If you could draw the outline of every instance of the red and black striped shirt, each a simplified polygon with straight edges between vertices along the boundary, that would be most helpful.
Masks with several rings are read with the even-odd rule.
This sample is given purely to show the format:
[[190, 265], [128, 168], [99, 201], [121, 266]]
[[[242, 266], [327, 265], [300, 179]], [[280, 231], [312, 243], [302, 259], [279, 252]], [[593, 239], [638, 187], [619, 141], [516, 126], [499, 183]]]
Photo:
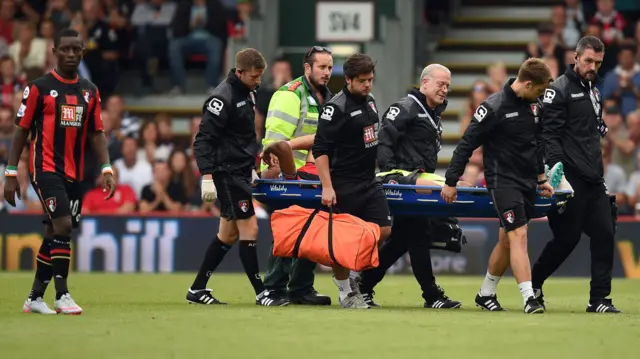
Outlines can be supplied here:
[[24, 90], [22, 104], [17, 113], [16, 124], [20, 127], [31, 131], [30, 172], [35, 181], [38, 174], [44, 172], [51, 172], [60, 174], [70, 181], [80, 181], [84, 179], [85, 152], [90, 133], [103, 131], [103, 125], [101, 117], [100, 98], [99, 91], [93, 83], [83, 78], [77, 78], [73, 80], [63, 79], [55, 70], [29, 83]]

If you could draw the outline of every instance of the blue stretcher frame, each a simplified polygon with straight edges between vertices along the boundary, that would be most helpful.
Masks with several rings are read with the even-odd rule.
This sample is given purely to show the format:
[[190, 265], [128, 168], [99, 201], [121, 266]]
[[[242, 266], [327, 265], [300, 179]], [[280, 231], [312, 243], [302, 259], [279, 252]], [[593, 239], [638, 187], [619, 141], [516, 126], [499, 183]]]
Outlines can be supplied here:
[[[447, 204], [440, 196], [441, 187], [435, 186], [422, 186], [391, 184], [382, 184], [389, 204], [391, 214], [395, 216], [412, 216], [421, 215], [433, 217], [461, 217], [484, 218], [498, 218], [491, 196], [486, 188], [457, 187], [457, 200], [451, 204]], [[312, 181], [298, 180], [294, 181], [284, 180], [257, 180], [253, 189], [253, 195], [255, 199], [274, 210], [286, 208], [293, 205], [314, 209], [325, 207], [321, 203], [321, 181]], [[538, 196], [535, 205], [535, 212], [533, 218], [541, 218], [546, 216], [548, 212], [563, 204], [573, 195], [573, 191], [563, 191], [557, 190], [552, 198]], [[415, 191], [418, 189], [425, 189], [432, 190], [432, 194], [420, 194]]]

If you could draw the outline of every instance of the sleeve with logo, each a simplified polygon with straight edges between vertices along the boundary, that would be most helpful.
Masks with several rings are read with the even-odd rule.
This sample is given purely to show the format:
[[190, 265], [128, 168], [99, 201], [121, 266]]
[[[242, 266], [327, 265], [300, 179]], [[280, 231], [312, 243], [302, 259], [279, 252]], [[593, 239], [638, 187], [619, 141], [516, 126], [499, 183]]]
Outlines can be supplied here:
[[452, 187], [456, 185], [458, 180], [465, 170], [466, 165], [474, 150], [481, 146], [489, 137], [492, 128], [500, 121], [497, 115], [484, 101], [476, 110], [472, 116], [472, 120], [465, 132], [461, 140], [454, 151], [452, 158], [445, 175], [447, 185]]
[[221, 137], [224, 133], [228, 118], [228, 104], [224, 102], [221, 98], [213, 97], [205, 103], [203, 110], [203, 114], [198, 133], [196, 135], [194, 143], [194, 152], [199, 171], [202, 175], [213, 173], [214, 165], [213, 159], [214, 155], [214, 151], [218, 145]]
[[91, 110], [90, 115], [88, 120], [89, 122], [89, 132], [99, 132], [104, 130], [103, 122], [101, 114], [101, 106], [100, 95], [99, 90], [95, 89], [95, 94], [90, 100], [90, 106]]
[[15, 124], [20, 127], [24, 129], [29, 130], [31, 127], [34, 120], [37, 115], [37, 111], [40, 104], [40, 95], [38, 87], [34, 84], [30, 83], [25, 88], [23, 93], [21, 105], [17, 111]]
[[383, 171], [394, 169], [396, 166], [394, 151], [395, 145], [397, 142], [404, 134], [410, 126], [413, 120], [413, 116], [403, 107], [396, 103], [389, 107], [382, 117], [382, 126], [379, 133], [378, 162], [380, 169]]
[[325, 106], [319, 118], [317, 131], [312, 149], [313, 155], [316, 159], [324, 155], [329, 155], [333, 150], [340, 137], [340, 131], [345, 121], [345, 117], [339, 108], [336, 104], [330, 103]]
[[550, 168], [563, 160], [563, 153], [562, 140], [563, 128], [566, 122], [567, 112], [567, 103], [561, 90], [552, 86], [545, 90], [542, 99], [542, 135], [546, 161]]

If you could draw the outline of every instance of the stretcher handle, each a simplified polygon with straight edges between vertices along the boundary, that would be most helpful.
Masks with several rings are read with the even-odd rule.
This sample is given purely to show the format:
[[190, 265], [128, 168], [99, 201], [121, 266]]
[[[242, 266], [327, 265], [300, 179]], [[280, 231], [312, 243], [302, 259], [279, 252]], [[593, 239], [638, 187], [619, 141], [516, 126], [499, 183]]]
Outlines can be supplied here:
[[[257, 184], [290, 185], [316, 185], [321, 186], [321, 181], [297, 180], [263, 180], [261, 179], [256, 182]], [[391, 184], [383, 184], [383, 188], [388, 189], [424, 190], [441, 191], [442, 187], [438, 186], [423, 186], [413, 185]], [[457, 187], [457, 192], [489, 194], [487, 188], [465, 187]], [[573, 191], [567, 190], [556, 190], [555, 195], [569, 195], [573, 193]], [[543, 191], [538, 190], [537, 193], [541, 193]]]

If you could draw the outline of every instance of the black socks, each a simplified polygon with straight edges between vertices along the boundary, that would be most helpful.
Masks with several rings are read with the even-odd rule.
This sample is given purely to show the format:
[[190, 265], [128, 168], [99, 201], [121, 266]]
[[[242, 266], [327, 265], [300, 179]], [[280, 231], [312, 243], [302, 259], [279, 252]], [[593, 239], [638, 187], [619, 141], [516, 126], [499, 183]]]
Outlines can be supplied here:
[[240, 239], [239, 254], [241, 262], [250, 281], [255, 291], [256, 295], [262, 293], [265, 289], [264, 285], [260, 276], [257, 254], [257, 241], [253, 240], [244, 240]]
[[56, 300], [60, 299], [60, 297], [68, 292], [67, 283], [67, 279], [69, 271], [71, 253], [70, 240], [70, 236], [64, 236], [54, 235], [54, 239], [50, 243], [50, 247], [51, 261], [53, 269], [54, 281], [56, 289]]
[[51, 239], [44, 238], [36, 258], [36, 273], [31, 291], [29, 295], [29, 299], [34, 300], [38, 298], [42, 298], [53, 275], [53, 268], [51, 258], [50, 249]]
[[206, 253], [198, 273], [190, 289], [197, 290], [205, 289], [210, 276], [220, 264], [231, 247], [231, 246], [224, 243], [216, 236], [207, 249]]

